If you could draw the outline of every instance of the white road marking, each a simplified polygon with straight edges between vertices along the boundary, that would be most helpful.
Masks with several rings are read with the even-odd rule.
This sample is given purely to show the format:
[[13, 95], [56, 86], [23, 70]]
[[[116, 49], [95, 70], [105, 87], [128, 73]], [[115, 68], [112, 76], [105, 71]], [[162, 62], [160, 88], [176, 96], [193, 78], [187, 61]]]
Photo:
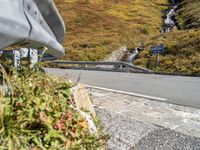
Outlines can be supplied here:
[[102, 90], [116, 93], [124, 94], [128, 95], [133, 96], [144, 98], [151, 99], [152, 100], [163, 101], [167, 101], [167, 99], [165, 98], [163, 98], [151, 96], [141, 94], [129, 92], [117, 90], [111, 89], [100, 87], [88, 85], [84, 85], [88, 88], [90, 88]]

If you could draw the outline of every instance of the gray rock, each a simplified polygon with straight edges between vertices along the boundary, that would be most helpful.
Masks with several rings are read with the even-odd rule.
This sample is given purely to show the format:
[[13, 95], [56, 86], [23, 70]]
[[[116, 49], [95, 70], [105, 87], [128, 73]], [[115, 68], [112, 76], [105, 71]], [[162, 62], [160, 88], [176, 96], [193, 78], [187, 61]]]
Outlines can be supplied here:
[[117, 50], [111, 53], [104, 61], [121, 61], [122, 58], [127, 51], [127, 47], [125, 46], [120, 47], [118, 50]]

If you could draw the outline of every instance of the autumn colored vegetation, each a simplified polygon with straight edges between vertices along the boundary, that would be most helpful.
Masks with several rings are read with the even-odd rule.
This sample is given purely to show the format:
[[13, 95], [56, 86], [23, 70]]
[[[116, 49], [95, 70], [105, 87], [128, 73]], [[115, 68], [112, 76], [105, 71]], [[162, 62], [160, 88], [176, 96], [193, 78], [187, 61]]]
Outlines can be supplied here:
[[[28, 149], [33, 150], [50, 149], [55, 150], [78, 149], [102, 149], [102, 147], [105, 143], [104, 137], [100, 133], [94, 134], [90, 133], [86, 122], [82, 116], [72, 107], [73, 103], [72, 102], [70, 88], [72, 87], [71, 83], [67, 82], [66, 79], [56, 78], [45, 74], [40, 71], [27, 69], [22, 69], [17, 71], [11, 71], [9, 76], [4, 71], [2, 73], [10, 91], [7, 95], [3, 96], [1, 90], [0, 105], [0, 149], [17, 149], [22, 150]], [[94, 118], [94, 120], [97, 124], [98, 120]]]
[[159, 33], [159, 30], [162, 22], [161, 17], [161, 11], [165, 9], [166, 7], [167, 0], [55, 0], [56, 4], [64, 19], [66, 26], [67, 31], [64, 46], [66, 49], [66, 56], [62, 59], [69, 60], [84, 60], [88, 61], [99, 60], [103, 59], [109, 54], [113, 51], [117, 49], [121, 46], [126, 45], [129, 47], [133, 47], [137, 46], [141, 42], [146, 41], [149, 36]]
[[[170, 33], [164, 34], [159, 34], [155, 35], [149, 39], [146, 43], [146, 51], [142, 52], [138, 60], [134, 64], [143, 66], [153, 70], [158, 71], [172, 73], [182, 73], [190, 75], [200, 75], [200, 23], [199, 25], [200, 19], [200, 13], [199, 15], [200, 8], [200, 4], [198, 0], [182, 0], [178, 9], [176, 18], [177, 20], [177, 28], [174, 28]], [[150, 46], [155, 45], [160, 44], [165, 44], [165, 53], [160, 56], [160, 63], [158, 67], [156, 67], [155, 56], [149, 56]]]
[[[89, 61], [102, 60], [113, 51], [125, 45], [129, 48], [133, 48], [137, 46], [142, 42], [145, 44], [145, 50], [140, 55], [138, 60], [133, 64], [142, 66], [155, 71], [160, 71], [174, 73], [200, 74], [200, 41], [199, 36], [200, 32], [199, 27], [200, 17], [199, 13], [200, 9], [200, 4], [198, 0], [182, 0], [176, 16], [177, 22], [177, 28], [174, 28], [170, 33], [164, 34], [159, 33], [162, 22], [163, 10], [167, 9], [169, 4], [169, 0], [91, 0], [54, 0], [65, 21], [67, 31], [64, 46], [66, 49], [66, 55], [61, 59], [68, 60], [84, 60]], [[155, 60], [155, 56], [149, 55], [150, 47], [157, 44], [164, 44], [166, 51], [160, 58], [160, 63], [158, 67], [156, 67]]]
[[200, 27], [200, 4], [199, 0], [182, 0], [180, 5], [179, 8], [177, 17], [178, 23], [179, 28], [183, 29], [187, 29], [198, 28]]

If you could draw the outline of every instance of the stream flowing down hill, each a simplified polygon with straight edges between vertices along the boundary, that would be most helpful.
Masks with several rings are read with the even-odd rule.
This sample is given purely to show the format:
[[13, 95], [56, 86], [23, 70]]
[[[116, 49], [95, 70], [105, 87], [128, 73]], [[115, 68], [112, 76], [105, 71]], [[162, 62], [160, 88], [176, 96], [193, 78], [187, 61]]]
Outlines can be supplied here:
[[177, 9], [179, 5], [180, 4], [176, 3], [173, 1], [168, 10], [166, 10], [164, 18], [163, 25], [161, 29], [161, 33], [165, 33], [170, 32], [171, 29], [176, 26], [176, 23], [175, 18]]

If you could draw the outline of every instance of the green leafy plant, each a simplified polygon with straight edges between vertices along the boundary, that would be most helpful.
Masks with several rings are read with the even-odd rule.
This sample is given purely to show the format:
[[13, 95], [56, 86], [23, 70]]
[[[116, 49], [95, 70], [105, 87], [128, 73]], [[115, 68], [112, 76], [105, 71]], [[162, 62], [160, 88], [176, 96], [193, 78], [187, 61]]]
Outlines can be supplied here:
[[71, 107], [72, 102], [70, 89], [72, 85], [64, 79], [53, 77], [45, 74], [37, 69], [35, 70], [21, 68], [19, 71], [10, 71], [10, 75], [7, 78], [10, 84], [11, 90], [10, 94], [0, 98], [0, 149], [39, 149], [53, 149], [51, 150], [60, 149], [58, 150], [67, 149], [101, 149], [105, 143], [105, 136], [101, 134], [97, 135], [90, 134], [85, 120], [81, 117], [79, 113]]

